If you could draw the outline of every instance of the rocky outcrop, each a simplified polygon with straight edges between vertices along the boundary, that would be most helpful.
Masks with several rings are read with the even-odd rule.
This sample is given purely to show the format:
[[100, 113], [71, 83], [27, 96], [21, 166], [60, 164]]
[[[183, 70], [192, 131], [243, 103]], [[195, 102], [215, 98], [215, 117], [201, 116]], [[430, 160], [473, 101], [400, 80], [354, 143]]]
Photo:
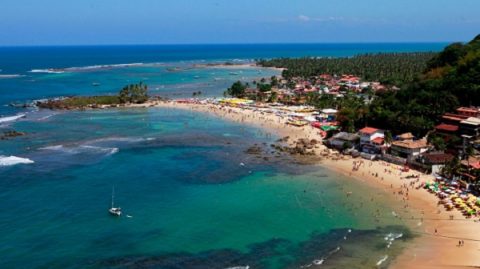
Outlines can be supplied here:
[[9, 130], [11, 131], [5, 131], [4, 130], [3, 135], [0, 136], [0, 140], [6, 140], [10, 138], [14, 138], [20, 136], [22, 136], [27, 135], [23, 132], [19, 132], [14, 130]]

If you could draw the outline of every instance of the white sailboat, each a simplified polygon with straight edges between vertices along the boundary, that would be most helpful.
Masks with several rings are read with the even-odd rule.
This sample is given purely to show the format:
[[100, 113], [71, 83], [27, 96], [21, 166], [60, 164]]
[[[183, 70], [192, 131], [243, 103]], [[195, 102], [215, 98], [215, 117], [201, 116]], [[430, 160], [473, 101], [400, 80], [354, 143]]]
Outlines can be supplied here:
[[109, 209], [109, 213], [112, 215], [117, 216], [121, 216], [122, 212], [121, 213], [121, 208], [119, 207], [114, 207], [114, 187], [112, 187], [112, 195], [111, 208]]

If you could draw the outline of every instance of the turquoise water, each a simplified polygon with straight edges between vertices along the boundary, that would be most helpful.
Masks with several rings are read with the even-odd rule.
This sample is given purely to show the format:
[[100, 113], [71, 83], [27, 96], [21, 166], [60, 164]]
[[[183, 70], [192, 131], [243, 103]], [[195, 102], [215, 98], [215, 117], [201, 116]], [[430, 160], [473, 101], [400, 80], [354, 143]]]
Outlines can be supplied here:
[[[200, 90], [207, 96], [219, 96], [235, 80], [248, 80], [274, 75], [278, 71], [255, 68], [224, 68], [202, 67], [196, 65], [227, 60], [242, 63], [250, 59], [280, 56], [335, 56], [378, 51], [398, 51], [439, 50], [443, 44], [331, 44], [327, 45], [299, 45], [136, 47], [0, 48], [0, 75], [16, 74], [20, 77], [0, 78], [0, 135], [7, 130], [26, 132], [25, 136], [0, 141], [0, 268], [225, 268], [248, 265], [252, 268], [306, 268], [324, 260], [321, 268], [372, 268], [388, 254], [387, 260], [378, 267], [386, 267], [410, 237], [404, 224], [393, 216], [389, 198], [356, 182], [321, 168], [299, 164], [289, 156], [272, 154], [270, 145], [278, 138], [266, 135], [265, 131], [197, 113], [170, 109], [119, 109], [92, 111], [52, 111], [10, 107], [9, 103], [23, 103], [35, 99], [69, 95], [113, 94], [125, 84], [143, 81], [149, 85], [151, 94], [178, 98], [191, 96], [192, 92]], [[117, 219], [108, 214], [113, 186], [116, 194], [115, 204], [122, 207], [124, 215]], [[263, 149], [262, 157], [245, 153], [247, 149], [256, 144]], [[62, 68], [63, 73], [28, 72], [32, 69]], [[400, 234], [404, 234], [390, 248], [387, 243]], [[14, 120], [10, 117], [18, 113], [27, 117]], [[111, 64], [140, 63], [127, 66], [115, 66]]]
[[[430, 51], [441, 51], [447, 43], [353, 43], [335, 44], [261, 44], [239, 45], [180, 45], [124, 46], [85, 46], [47, 47], [0, 47], [0, 117], [19, 112], [3, 105], [11, 103], [21, 103], [29, 100], [70, 95], [81, 95], [117, 93], [125, 84], [143, 82], [149, 85], [151, 94], [172, 97], [191, 97], [193, 92], [200, 90], [207, 96], [219, 96], [233, 81], [240, 80], [250, 81], [255, 78], [272, 76], [279, 73], [269, 70], [253, 69], [233, 69], [195, 68], [195, 64], [232, 62], [233, 63], [243, 63], [262, 58], [318, 56], [325, 57], [351, 56], [362, 53]], [[45, 71], [49, 69], [61, 69], [65, 73], [56, 74], [30, 71]], [[178, 71], [171, 72], [173, 67], [179, 67]], [[94, 88], [93, 83], [100, 84]]]
[[[366, 238], [377, 242], [372, 248], [372, 255], [364, 257], [367, 265], [375, 264], [381, 255], [395, 251], [385, 248], [383, 238], [387, 233], [403, 231], [401, 227], [384, 227], [402, 224], [391, 215], [391, 211], [380, 197], [376, 203], [371, 203], [368, 189], [322, 169], [299, 165], [288, 165], [293, 162], [287, 155], [272, 163], [243, 152], [255, 143], [271, 143], [274, 138], [267, 138], [262, 130], [223, 121], [209, 116], [168, 109], [138, 109], [58, 113], [47, 118], [51, 112], [40, 112], [39, 118], [17, 122], [14, 127], [29, 134], [25, 137], [3, 142], [2, 153], [13, 152], [36, 163], [1, 167], [0, 192], [2, 217], [0, 223], [0, 252], [2, 268], [43, 268], [123, 267], [133, 262], [155, 264], [155, 268], [178, 268], [166, 266], [173, 263], [180, 268], [190, 268], [184, 264], [195, 261], [197, 268], [221, 268], [248, 264], [257, 268], [283, 268], [310, 263], [327, 255], [338, 246], [346, 248], [330, 260], [331, 265], [346, 260], [340, 255], [363, 257], [366, 244], [358, 244]], [[123, 208], [124, 217], [116, 218], [108, 214], [112, 185], [116, 190], [116, 203]], [[371, 217], [376, 208], [382, 211], [381, 231]], [[354, 190], [354, 195], [348, 198], [344, 192]], [[347, 235], [353, 239], [342, 240]], [[354, 229], [350, 235], [346, 229]], [[350, 248], [351, 254], [344, 254]]]

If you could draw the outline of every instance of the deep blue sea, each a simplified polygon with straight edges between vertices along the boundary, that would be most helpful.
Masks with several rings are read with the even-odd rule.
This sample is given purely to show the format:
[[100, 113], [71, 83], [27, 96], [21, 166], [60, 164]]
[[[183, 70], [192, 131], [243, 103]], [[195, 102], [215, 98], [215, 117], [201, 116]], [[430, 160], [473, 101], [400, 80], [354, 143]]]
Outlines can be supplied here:
[[[402, 221], [392, 216], [389, 198], [382, 194], [373, 192], [367, 187], [322, 168], [299, 164], [289, 156], [270, 156], [270, 146], [277, 138], [260, 129], [189, 111], [155, 108], [90, 111], [55, 111], [11, 107], [11, 103], [19, 104], [42, 98], [75, 95], [114, 94], [125, 84], [141, 82], [148, 84], [150, 93], [174, 98], [191, 97], [194, 91], [202, 91], [204, 96], [219, 96], [235, 80], [249, 81], [278, 74], [275, 70], [256, 68], [226, 68], [198, 65], [225, 62], [244, 63], [259, 58], [313, 56], [351, 56], [359, 53], [421, 51], [439, 51], [447, 44], [426, 44], [344, 44], [246, 45], [53, 47], [36, 47], [0, 48], [0, 133], [12, 130], [24, 132], [25, 136], [0, 141], [0, 268], [232, 268], [303, 268], [321, 263], [322, 268], [363, 268], [386, 267], [408, 240], [408, 230]], [[108, 215], [113, 185], [115, 189], [115, 204], [123, 208], [123, 217], [117, 218]], [[247, 148], [258, 145], [267, 158], [247, 154]], [[404, 235], [389, 248], [388, 243], [400, 234]], [[354, 191], [350, 197], [345, 196], [346, 191]], [[388, 255], [385, 262], [377, 266]]]

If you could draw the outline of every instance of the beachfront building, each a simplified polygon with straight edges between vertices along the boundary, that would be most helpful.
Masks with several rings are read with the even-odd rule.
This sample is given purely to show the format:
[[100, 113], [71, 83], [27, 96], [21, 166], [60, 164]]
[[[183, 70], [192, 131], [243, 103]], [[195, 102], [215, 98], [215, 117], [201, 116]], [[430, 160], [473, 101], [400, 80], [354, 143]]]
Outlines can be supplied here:
[[466, 160], [462, 160], [461, 163], [462, 168], [460, 173], [459, 174], [459, 175], [465, 182], [469, 184], [470, 187], [478, 192], [480, 192], [480, 156], [469, 156]]
[[328, 144], [332, 147], [341, 150], [349, 149], [357, 147], [359, 143], [360, 137], [356, 134], [344, 132], [340, 132], [328, 140]]
[[391, 155], [399, 157], [407, 160], [407, 161], [412, 159], [423, 153], [428, 152], [429, 146], [426, 139], [421, 139], [419, 140], [407, 140], [393, 141], [390, 148]]
[[360, 137], [360, 147], [362, 152], [370, 154], [377, 154], [381, 153], [384, 144], [384, 140], [385, 136], [384, 131], [376, 128], [370, 127], [366, 127], [361, 129], [358, 133]]
[[450, 154], [442, 152], [431, 152], [427, 153], [421, 154], [409, 163], [413, 168], [424, 171], [429, 172], [436, 175], [440, 174], [443, 167], [455, 157]]

